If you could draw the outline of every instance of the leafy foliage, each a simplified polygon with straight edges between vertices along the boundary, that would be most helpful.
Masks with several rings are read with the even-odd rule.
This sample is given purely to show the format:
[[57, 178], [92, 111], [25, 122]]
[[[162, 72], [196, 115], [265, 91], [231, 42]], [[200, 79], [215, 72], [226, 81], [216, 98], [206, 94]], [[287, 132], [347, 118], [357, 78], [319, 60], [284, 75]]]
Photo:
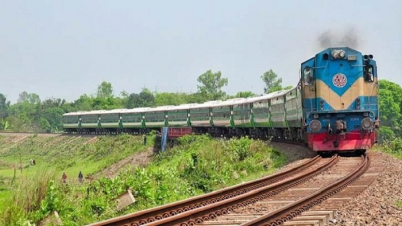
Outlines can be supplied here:
[[401, 159], [402, 159], [402, 140], [401, 136], [390, 141], [384, 141], [382, 145], [382, 150], [395, 156]]
[[126, 104], [126, 108], [131, 108], [146, 107], [150, 107], [154, 106], [154, 103], [155, 99], [153, 95], [149, 89], [143, 88], [143, 90], [138, 94], [133, 93], [129, 95]]
[[188, 95], [184, 93], [170, 93], [164, 92], [162, 93], [156, 93], [155, 96], [155, 104], [156, 106], [171, 105], [178, 105], [182, 104], [187, 103], [187, 97]]
[[264, 73], [261, 77], [263, 81], [265, 84], [264, 93], [269, 93], [282, 90], [282, 78], [278, 78], [277, 74], [271, 69], [270, 70]]
[[10, 105], [10, 101], [7, 101], [7, 99], [4, 95], [0, 93], [0, 117], [1, 119], [7, 117], [7, 109], [8, 109]]
[[18, 103], [24, 102], [32, 104], [39, 104], [41, 101], [39, 95], [38, 95], [34, 93], [28, 93], [25, 91], [19, 94], [18, 102], [20, 102]]
[[58, 195], [58, 191], [55, 186], [55, 184], [53, 180], [51, 180], [50, 179], [49, 184], [45, 198], [41, 201], [41, 205], [40, 209], [41, 213], [45, 216], [51, 213], [51, 212], [59, 210], [60, 202], [59, 198], [57, 197]]
[[105, 99], [108, 98], [113, 97], [113, 91], [112, 84], [108, 82], [103, 81], [98, 87], [97, 92], [97, 96], [95, 96], [101, 99]]
[[243, 92], [239, 92], [234, 96], [229, 98], [245, 98], [258, 96], [256, 94], [250, 91], [245, 91]]
[[218, 100], [224, 98], [226, 94], [223, 90], [222, 92], [222, 87], [227, 85], [228, 83], [228, 79], [226, 78], [222, 78], [221, 72], [219, 71], [215, 73], [214, 73], [210, 70], [208, 70], [208, 71], [198, 77], [197, 81], [202, 84], [197, 86], [198, 88], [199, 93], [208, 98], [208, 100]]
[[389, 81], [385, 80], [381, 80], [379, 83], [379, 97], [380, 119], [381, 125], [380, 134], [381, 140], [387, 140], [402, 136], [402, 131], [401, 127], [402, 123], [402, 88], [398, 85]]

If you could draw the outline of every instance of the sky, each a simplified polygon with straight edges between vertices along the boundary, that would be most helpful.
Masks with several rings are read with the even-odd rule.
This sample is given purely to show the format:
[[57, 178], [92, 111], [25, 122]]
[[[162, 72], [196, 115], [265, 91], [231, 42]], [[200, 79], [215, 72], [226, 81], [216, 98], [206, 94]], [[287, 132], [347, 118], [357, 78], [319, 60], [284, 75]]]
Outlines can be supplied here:
[[[338, 45], [347, 45], [365, 54], [373, 54], [378, 66], [378, 77], [402, 85], [402, 0], [371, 1], [329, 0], [309, 0], [299, 1], [268, 0], [262, 1], [214, 0], [192, 1], [187, 0], [133, 1], [74, 0], [64, 1], [49, 0], [25, 1], [16, 0], [10, 1], [0, 0], [0, 90], [13, 104], [17, 101], [18, 95], [24, 91], [38, 94], [42, 100], [50, 98], [62, 98], [70, 102], [77, 99], [83, 94], [94, 95], [99, 85], [104, 81], [111, 83], [117, 97], [121, 92], [138, 93], [145, 87], [154, 92], [183, 92], [192, 93], [197, 91], [197, 78], [207, 70], [220, 71], [230, 82], [222, 90], [232, 95], [242, 91], [250, 91], [262, 95], [264, 84], [260, 76], [271, 68], [283, 81], [283, 86], [296, 85], [298, 81], [300, 64], [326, 48]], [[331, 42], [323, 43], [323, 37], [330, 38]]]

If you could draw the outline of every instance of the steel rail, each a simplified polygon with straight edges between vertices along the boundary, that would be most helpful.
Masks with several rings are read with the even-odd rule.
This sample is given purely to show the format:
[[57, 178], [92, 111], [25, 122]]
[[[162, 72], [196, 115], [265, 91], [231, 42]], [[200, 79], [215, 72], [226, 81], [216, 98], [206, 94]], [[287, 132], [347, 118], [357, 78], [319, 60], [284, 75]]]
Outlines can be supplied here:
[[285, 222], [293, 218], [312, 207], [320, 203], [329, 197], [340, 191], [349, 184], [357, 179], [366, 172], [370, 165], [370, 161], [369, 156], [365, 155], [361, 157], [363, 160], [359, 167], [345, 177], [303, 198], [280, 209], [274, 211], [270, 213], [264, 215], [258, 218], [241, 225], [246, 226], [267, 225], [274, 226], [281, 225]]
[[184, 212], [233, 197], [246, 193], [252, 190], [260, 188], [284, 179], [285, 178], [289, 177], [295, 173], [305, 170], [323, 158], [317, 156], [298, 166], [282, 172], [255, 180], [226, 188], [206, 194], [194, 197], [180, 201], [141, 211], [124, 215], [95, 223], [89, 224], [89, 226], [112, 225], [119, 224], [125, 222], [136, 223], [140, 225], [148, 223], [175, 215]]
[[[145, 225], [150, 225], [154, 226], [159, 225], [175, 225], [179, 224], [183, 226], [199, 224], [206, 220], [212, 219], [218, 216], [228, 213], [234, 209], [251, 204], [279, 193], [282, 191], [301, 183], [302, 183], [333, 166], [339, 160], [338, 156], [333, 156], [326, 164], [319, 167], [317, 169], [311, 170], [295, 177], [289, 178], [273, 184], [263, 187], [257, 189], [244, 194], [208, 205], [203, 206], [196, 209], [191, 210], [163, 219], [152, 222], [149, 222]], [[140, 225], [138, 224], [134, 224], [128, 221], [124, 221], [113, 225]]]

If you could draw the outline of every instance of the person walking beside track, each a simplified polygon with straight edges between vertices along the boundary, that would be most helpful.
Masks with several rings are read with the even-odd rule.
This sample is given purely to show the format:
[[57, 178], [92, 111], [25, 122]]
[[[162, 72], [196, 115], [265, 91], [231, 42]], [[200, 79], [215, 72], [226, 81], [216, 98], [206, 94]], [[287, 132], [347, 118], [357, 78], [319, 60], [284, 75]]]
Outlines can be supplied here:
[[66, 172], [63, 172], [62, 179], [63, 183], [66, 183], [67, 177], [68, 176], [64, 173]]
[[80, 171], [78, 175], [78, 179], [80, 183], [81, 182], [82, 184], [83, 179], [83, 175], [81, 171]]
[[144, 133], [143, 140], [144, 146], [148, 145], [147, 144], [147, 137]]

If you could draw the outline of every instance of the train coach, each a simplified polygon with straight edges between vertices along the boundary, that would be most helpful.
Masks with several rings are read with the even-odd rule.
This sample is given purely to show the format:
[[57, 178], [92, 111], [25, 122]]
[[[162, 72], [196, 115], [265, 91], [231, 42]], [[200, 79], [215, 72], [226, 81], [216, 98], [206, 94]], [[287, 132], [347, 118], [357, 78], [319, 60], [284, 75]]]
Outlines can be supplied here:
[[[281, 91], [257, 97], [249, 98], [241, 98], [231, 99], [224, 101], [211, 101], [199, 104], [186, 104], [175, 106], [163, 106], [152, 108], [118, 109], [106, 111], [102, 110], [82, 112], [73, 112], [64, 114], [63, 119], [64, 131], [68, 133], [91, 133], [100, 134], [119, 133], [123, 132], [127, 133], [138, 134], [146, 133], [152, 130], [158, 130], [163, 127], [192, 127], [191, 132], [197, 134], [209, 133], [213, 136], [235, 136], [248, 135], [256, 137], [265, 137], [269, 136], [281, 138], [284, 138], [286, 133], [289, 140], [294, 138], [289, 137], [295, 133], [297, 127], [300, 131], [300, 118], [302, 114], [301, 109], [301, 99], [299, 89], [295, 88], [285, 91]], [[284, 100], [288, 98], [288, 103]], [[283, 110], [287, 108], [287, 113]], [[293, 128], [294, 132], [290, 132]]]
[[199, 134], [209, 133], [213, 136], [245, 136], [303, 142], [313, 150], [319, 152], [365, 150], [371, 147], [377, 140], [377, 129], [379, 125], [378, 92], [378, 84], [376, 63], [371, 55], [363, 55], [358, 51], [346, 47], [328, 48], [301, 64], [300, 82], [296, 87], [256, 97], [231, 99], [223, 101], [211, 101], [203, 103], [184, 104], [177, 106], [164, 106], [152, 108], [118, 109], [106, 111], [72, 112], [63, 115], [63, 122], [65, 133], [92, 133], [103, 134], [123, 132], [137, 134], [147, 133], [151, 130], [159, 130], [163, 127], [176, 128], [190, 133]]

